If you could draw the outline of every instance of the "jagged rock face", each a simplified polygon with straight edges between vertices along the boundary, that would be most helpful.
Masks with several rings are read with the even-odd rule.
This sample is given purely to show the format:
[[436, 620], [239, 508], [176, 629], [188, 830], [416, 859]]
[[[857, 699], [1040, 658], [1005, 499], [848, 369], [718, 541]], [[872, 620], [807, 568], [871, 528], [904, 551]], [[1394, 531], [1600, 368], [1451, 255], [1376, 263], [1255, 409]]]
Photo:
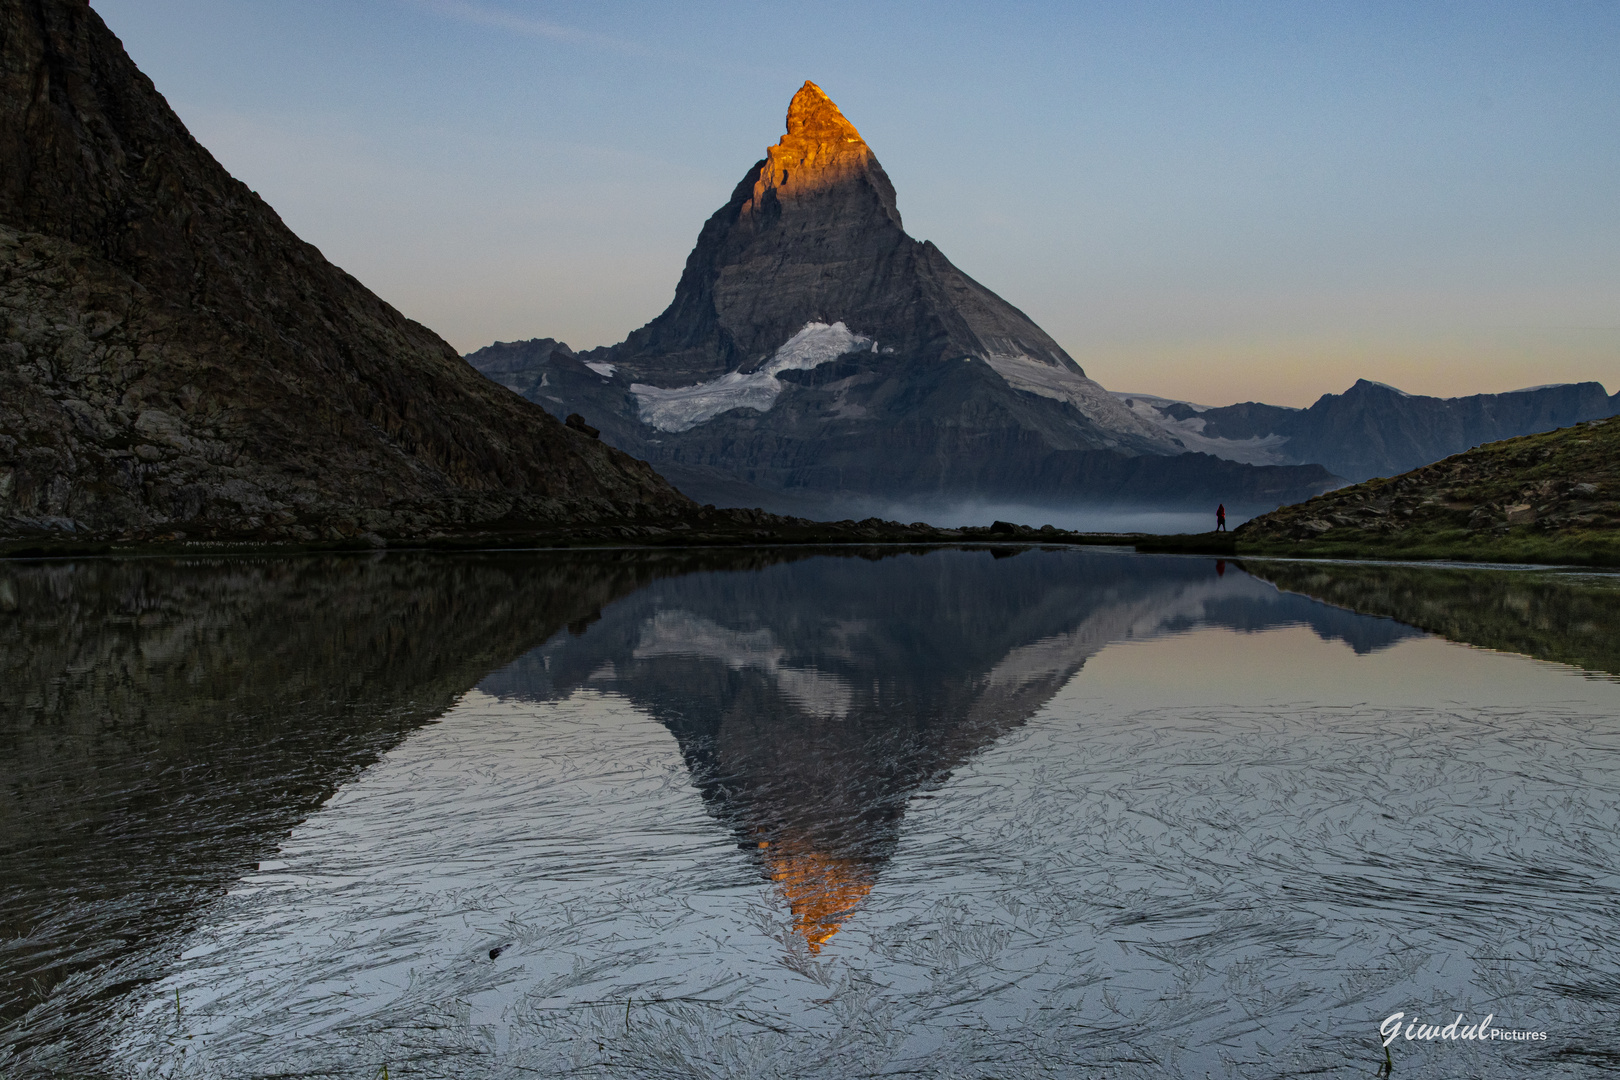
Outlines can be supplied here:
[[0, 536], [40, 533], [96, 537], [337, 538], [367, 531], [400, 537], [487, 521], [630, 517], [678, 513], [687, 504], [648, 467], [556, 423], [541, 410], [476, 376], [440, 337], [400, 315], [287, 229], [270, 207], [230, 175], [197, 143], [93, 10], [74, 0], [0, 0]]
[[1331, 487], [1331, 477], [1321, 468], [1253, 474], [1224, 461], [1156, 470], [1158, 488], [1131, 489], [1143, 473], [1125, 463], [1141, 456], [1180, 458], [1183, 448], [1173, 436], [1109, 396], [1031, 319], [953, 266], [936, 247], [905, 234], [892, 183], [860, 134], [819, 87], [807, 82], [790, 102], [786, 132], [703, 227], [669, 308], [618, 346], [576, 354], [551, 339], [495, 345], [467, 357], [474, 366], [561, 416], [578, 411], [613, 444], [645, 457], [697, 498], [790, 509], [769, 492], [1114, 501], [1277, 502]]

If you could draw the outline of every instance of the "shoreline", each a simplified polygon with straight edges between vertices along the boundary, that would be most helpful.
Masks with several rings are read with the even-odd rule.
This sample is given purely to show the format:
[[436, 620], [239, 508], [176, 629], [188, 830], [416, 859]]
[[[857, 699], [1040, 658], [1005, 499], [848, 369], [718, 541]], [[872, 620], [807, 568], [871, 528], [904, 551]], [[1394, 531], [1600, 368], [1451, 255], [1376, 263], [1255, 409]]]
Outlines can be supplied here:
[[[810, 528], [703, 531], [626, 525], [557, 533], [463, 533], [384, 540], [355, 538], [332, 541], [225, 541], [221, 539], [159, 539], [79, 541], [23, 539], [0, 543], [0, 562], [70, 559], [174, 559], [178, 557], [280, 557], [288, 555], [373, 554], [508, 554], [512, 552], [642, 552], [744, 549], [751, 547], [892, 547], [897, 550], [924, 547], [1126, 547], [1145, 555], [1208, 555], [1217, 559], [1269, 559], [1489, 568], [1620, 568], [1620, 541], [1589, 549], [1545, 543], [1510, 546], [1370, 546], [1366, 544], [1259, 544], [1210, 533], [1075, 533], [1018, 526], [1016, 531], [993, 531], [985, 525], [959, 529], [865, 528], [843, 529]], [[654, 536], [615, 534], [621, 529], [656, 529]]]
[[641, 550], [650, 551], [701, 548], [923, 546], [998, 545], [1135, 546], [1146, 534], [1083, 533], [1018, 526], [1005, 529], [974, 527], [923, 530], [888, 522], [869, 525], [863, 523], [804, 526], [721, 529], [670, 528], [636, 523], [589, 527], [561, 532], [530, 530], [487, 530], [390, 539], [370, 535], [323, 541], [165, 537], [133, 539], [20, 538], [0, 541], [0, 561], [74, 558], [326, 554], [341, 553]]
[[1508, 543], [1382, 545], [1374, 544], [1245, 542], [1235, 534], [1088, 533], [1023, 526], [920, 529], [887, 522], [861, 523], [774, 528], [764, 527], [723, 530], [676, 529], [640, 524], [589, 527], [567, 531], [495, 530], [388, 539], [361, 536], [327, 541], [173, 538], [72, 540], [64, 538], [22, 538], [0, 542], [0, 562], [93, 558], [148, 558], [390, 553], [474, 553], [622, 551], [668, 551], [702, 549], [883, 547], [887, 548], [1077, 546], [1128, 547], [1141, 554], [1199, 555], [1230, 559], [1272, 559], [1518, 568], [1620, 568], [1620, 539], [1594, 538], [1590, 545], [1578, 545], [1532, 536], [1506, 538]]
[[870, 518], [862, 521], [813, 521], [751, 510], [711, 510], [700, 517], [658, 521], [634, 520], [594, 521], [587, 525], [441, 529], [402, 537], [356, 532], [328, 539], [259, 536], [187, 536], [183, 531], [135, 536], [76, 536], [60, 533], [39, 533], [0, 539], [0, 560], [65, 559], [130, 559], [203, 555], [286, 555], [348, 552], [637, 551], [737, 547], [946, 547], [967, 544], [1045, 544], [1068, 547], [1130, 547], [1141, 554], [1210, 555], [1216, 559], [1302, 559], [1424, 563], [1437, 562], [1620, 568], [1620, 535], [1604, 528], [1550, 534], [1527, 525], [1484, 538], [1463, 528], [1427, 531], [1404, 542], [1340, 538], [1298, 539], [1250, 539], [1241, 526], [1230, 533], [1093, 533], [996, 521], [995, 525], [946, 528]]
[[1473, 538], [1462, 541], [1442, 535], [1418, 538], [1407, 544], [1345, 541], [1249, 541], [1237, 534], [1182, 534], [1145, 538], [1135, 543], [1140, 552], [1198, 554], [1235, 558], [1274, 558], [1425, 563], [1435, 562], [1586, 567], [1620, 567], [1620, 536], [1607, 533], [1586, 533], [1570, 537], [1550, 536], [1527, 529], [1484, 540]]

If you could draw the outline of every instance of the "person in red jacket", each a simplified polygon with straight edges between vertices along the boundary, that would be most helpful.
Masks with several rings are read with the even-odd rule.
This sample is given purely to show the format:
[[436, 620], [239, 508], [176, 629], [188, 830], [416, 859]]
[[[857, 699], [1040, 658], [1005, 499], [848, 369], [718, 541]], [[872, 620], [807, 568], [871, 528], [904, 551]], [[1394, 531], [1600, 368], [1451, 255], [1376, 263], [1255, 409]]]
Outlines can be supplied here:
[[1219, 504], [1216, 513], [1217, 524], [1216, 531], [1226, 531], [1226, 514], [1224, 504]]

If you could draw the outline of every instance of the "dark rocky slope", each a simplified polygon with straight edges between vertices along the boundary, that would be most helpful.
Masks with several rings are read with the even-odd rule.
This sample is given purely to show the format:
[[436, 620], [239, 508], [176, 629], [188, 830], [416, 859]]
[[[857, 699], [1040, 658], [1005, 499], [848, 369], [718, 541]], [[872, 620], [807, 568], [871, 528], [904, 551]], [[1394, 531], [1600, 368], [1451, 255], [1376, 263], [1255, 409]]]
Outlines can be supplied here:
[[293, 234], [258, 196], [230, 176], [193, 138], [94, 11], [74, 0], [0, 0], [0, 536], [336, 539], [370, 532], [394, 538], [495, 522], [556, 523], [669, 517], [691, 506], [647, 466], [564, 425], [470, 371], [447, 343], [387, 305]]
[[[819, 88], [807, 82], [789, 104], [786, 135], [743, 178], [727, 203], [704, 224], [668, 309], [618, 346], [577, 354], [552, 339], [494, 344], [467, 357], [473, 366], [561, 416], [578, 412], [613, 444], [646, 458], [699, 499], [765, 499], [793, 493], [846, 493], [910, 499], [944, 497], [1039, 501], [1245, 503], [1273, 506], [1326, 489], [1334, 482], [1323, 468], [1256, 470], [1217, 459], [1189, 460], [1173, 437], [1111, 398], [1030, 318], [956, 268], [935, 246], [905, 233], [890, 179], [858, 132]], [[1146, 471], [1133, 463], [1144, 456], [1164, 461]]]

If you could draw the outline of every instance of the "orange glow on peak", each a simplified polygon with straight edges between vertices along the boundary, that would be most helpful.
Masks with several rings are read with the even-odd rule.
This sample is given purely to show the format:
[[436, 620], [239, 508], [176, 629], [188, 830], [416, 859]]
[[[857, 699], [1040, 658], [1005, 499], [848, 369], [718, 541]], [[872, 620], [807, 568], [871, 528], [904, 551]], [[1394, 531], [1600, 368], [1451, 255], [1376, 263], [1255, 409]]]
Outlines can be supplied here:
[[757, 206], [769, 190], [779, 198], [797, 197], [825, 189], [842, 179], [866, 169], [872, 154], [857, 129], [847, 120], [833, 101], [814, 82], [806, 81], [790, 102], [786, 123], [787, 132], [777, 144], [767, 149], [767, 161], [761, 169], [750, 201], [744, 208], [745, 213]]

